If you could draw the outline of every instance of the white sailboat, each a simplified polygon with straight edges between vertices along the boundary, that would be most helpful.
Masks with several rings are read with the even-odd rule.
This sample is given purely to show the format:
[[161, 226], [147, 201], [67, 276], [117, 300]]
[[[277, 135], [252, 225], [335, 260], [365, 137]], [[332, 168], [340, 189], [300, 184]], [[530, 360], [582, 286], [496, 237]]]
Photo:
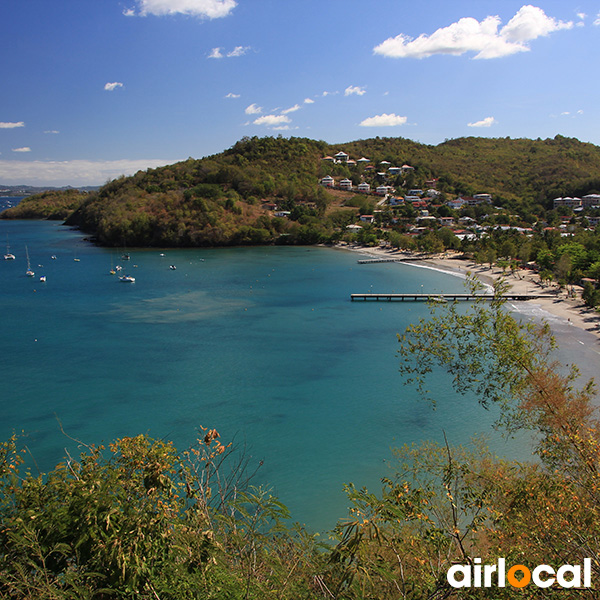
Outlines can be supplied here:
[[28, 251], [27, 245], [26, 248], [27, 267], [26, 276], [31, 277], [33, 277], [35, 274], [33, 270], [31, 268], [29, 256]]
[[4, 260], [13, 260], [15, 259], [15, 255], [10, 252], [10, 247], [8, 241], [8, 235], [7, 238], [6, 252], [4, 255]]

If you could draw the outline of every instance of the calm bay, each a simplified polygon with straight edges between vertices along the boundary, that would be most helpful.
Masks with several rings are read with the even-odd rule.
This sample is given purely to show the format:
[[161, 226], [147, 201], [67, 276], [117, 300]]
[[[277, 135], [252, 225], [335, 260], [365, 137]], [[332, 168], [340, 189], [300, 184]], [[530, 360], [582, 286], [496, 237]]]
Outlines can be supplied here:
[[[199, 425], [217, 429], [224, 443], [235, 440], [251, 458], [251, 467], [264, 461], [253, 483], [268, 485], [292, 511], [292, 517], [315, 530], [330, 528], [346, 514], [347, 503], [341, 487], [349, 481], [378, 492], [381, 477], [389, 474], [390, 448], [427, 440], [443, 441], [444, 431], [451, 444], [465, 443], [476, 433], [490, 435], [492, 449], [501, 454], [523, 458], [530, 453], [526, 443], [504, 440], [490, 427], [498, 414], [481, 409], [473, 398], [451, 394], [447, 379], [434, 380], [432, 390], [440, 400], [435, 411], [403, 383], [398, 372], [397, 334], [429, 312], [422, 303], [350, 303], [350, 293], [377, 292], [462, 292], [463, 280], [446, 274], [397, 264], [359, 265], [354, 253], [314, 247], [277, 247], [169, 250], [127, 249], [132, 259], [122, 262], [121, 251], [95, 247], [80, 233], [53, 222], [3, 221], [0, 226], [0, 243], [7, 239], [17, 260], [0, 263], [1, 360], [0, 367], [0, 435], [4, 439], [14, 431], [25, 431], [25, 441], [41, 471], [50, 470], [68, 452], [77, 455], [77, 444], [61, 432], [89, 444], [108, 443], [116, 438], [144, 433], [170, 440], [182, 451], [197, 438]], [[125, 284], [108, 271], [118, 264], [137, 281]], [[26, 278], [26, 245], [36, 276]]]

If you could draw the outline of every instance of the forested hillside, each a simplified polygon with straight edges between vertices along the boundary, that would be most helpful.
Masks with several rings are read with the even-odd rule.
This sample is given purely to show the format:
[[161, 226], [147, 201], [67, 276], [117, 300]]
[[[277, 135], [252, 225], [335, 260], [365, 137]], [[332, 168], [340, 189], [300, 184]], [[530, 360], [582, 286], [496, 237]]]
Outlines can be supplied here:
[[[410, 165], [412, 169], [393, 176], [386, 174], [383, 179], [401, 195], [413, 187], [424, 187], [428, 179], [437, 179], [437, 188], [443, 199], [485, 192], [491, 194], [495, 204], [528, 218], [529, 223], [545, 219], [554, 197], [598, 193], [600, 189], [600, 147], [558, 136], [547, 140], [471, 138], [449, 140], [436, 146], [423, 145], [403, 138], [376, 138], [335, 145], [303, 138], [245, 138], [223, 153], [200, 159], [194, 159], [116, 179], [82, 199], [64, 191], [65, 201], [59, 212], [56, 206], [61, 192], [33, 196], [22, 201], [20, 206], [2, 213], [2, 218], [65, 218], [69, 212], [67, 224], [75, 225], [96, 236], [100, 244], [116, 246], [207, 246], [334, 241], [341, 228], [375, 207], [375, 198], [360, 199], [355, 195], [334, 195], [318, 184], [324, 175], [350, 179], [355, 186], [363, 180], [376, 184], [381, 161], [386, 161], [392, 166]], [[351, 159], [368, 158], [371, 165], [338, 163], [322, 159], [339, 151], [347, 152]]]

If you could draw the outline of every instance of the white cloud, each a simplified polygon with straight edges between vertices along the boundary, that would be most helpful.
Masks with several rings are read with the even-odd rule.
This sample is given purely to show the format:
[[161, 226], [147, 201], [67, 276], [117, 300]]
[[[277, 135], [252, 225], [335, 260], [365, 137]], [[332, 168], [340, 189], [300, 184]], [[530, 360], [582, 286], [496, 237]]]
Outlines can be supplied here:
[[240, 95], [238, 94], [233, 93], [229, 92], [225, 97], [226, 98], [231, 98], [235, 99], [240, 98]]
[[11, 129], [15, 128], [24, 127], [25, 123], [22, 121], [20, 122], [0, 122], [0, 129]]
[[357, 95], [361, 96], [365, 94], [366, 90], [365, 89], [358, 86], [350, 86], [345, 89], [344, 95], [346, 96], [353, 95]]
[[114, 91], [115, 89], [123, 87], [123, 84], [119, 82], [115, 82], [111, 83], [106, 83], [104, 87], [104, 90], [109, 91]]
[[[139, 15], [143, 16], [152, 15], [159, 16], [180, 14], [211, 19], [219, 18], [228, 16], [237, 5], [236, 0], [136, 0], [139, 11]], [[131, 9], [127, 13], [133, 12]]]
[[48, 130], [44, 131], [44, 134], [57, 134], [61, 133], [57, 130]]
[[12, 160], [0, 160], [0, 181], [7, 185], [71, 185], [75, 186], [94, 185], [100, 185], [121, 175], [131, 175], [140, 170], [155, 168], [176, 162], [175, 160], [153, 159], [139, 160], [91, 161], [85, 160], [61, 161], [34, 161]]
[[482, 120], [476, 122], [468, 123], [469, 128], [470, 127], [491, 127], [492, 125], [497, 123], [497, 122], [494, 117], [489, 116], [491, 117], [487, 117]]
[[258, 118], [253, 121], [254, 125], [263, 125], [275, 127], [284, 124], [292, 122], [287, 116], [283, 115], [265, 115]]
[[212, 49], [208, 56], [210, 58], [220, 59], [225, 57], [229, 58], [242, 56], [248, 52], [252, 48], [248, 46], [238, 46], [229, 52], [224, 55], [221, 47], [216, 47]]
[[135, 16], [135, 10], [134, 10], [130, 8], [128, 9], [124, 9], [122, 14], [127, 17], [131, 17]]
[[391, 114], [387, 114], [383, 113], [385, 114], [378, 115], [364, 119], [359, 125], [365, 127], [382, 127], [399, 126], [405, 124], [408, 117], [398, 116], [393, 113]]
[[237, 57], [242, 56], [247, 53], [250, 49], [250, 47], [248, 46], [236, 46], [234, 49], [227, 54], [227, 57]]
[[529, 5], [524, 5], [506, 25], [499, 30], [501, 23], [500, 16], [489, 16], [480, 22], [470, 17], [463, 18], [448, 26], [437, 30], [431, 35], [422, 34], [415, 40], [404, 34], [388, 39], [374, 48], [374, 53], [393, 58], [425, 58], [438, 54], [461, 55], [468, 52], [474, 52], [477, 59], [488, 59], [501, 57], [529, 50], [528, 42], [562, 29], [569, 29], [573, 27], [573, 22], [563, 22], [547, 16], [542, 9]]
[[295, 104], [295, 105], [287, 109], [281, 111], [282, 114], [288, 114], [292, 112], [294, 112], [301, 109], [302, 108], [299, 104]]
[[31, 151], [31, 148], [29, 147], [21, 147], [19, 148], [13, 148], [12, 150], [13, 152], [22, 153], [26, 153]]
[[261, 113], [263, 109], [255, 104], [256, 103], [254, 103], [245, 108], [245, 113], [249, 115], [252, 114], [259, 114]]
[[314, 99], [313, 101], [312, 99], [307, 97], [307, 98], [304, 99], [304, 103], [307, 104], [312, 104], [314, 103]]
[[598, 13], [596, 18], [593, 23], [593, 25], [598, 26], [600, 26], [600, 13]]

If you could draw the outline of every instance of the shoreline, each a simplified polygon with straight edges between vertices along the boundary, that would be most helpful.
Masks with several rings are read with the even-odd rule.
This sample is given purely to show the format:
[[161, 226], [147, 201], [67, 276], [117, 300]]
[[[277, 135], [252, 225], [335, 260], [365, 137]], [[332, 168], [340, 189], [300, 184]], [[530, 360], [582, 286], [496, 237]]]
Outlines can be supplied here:
[[[559, 320], [558, 324], [579, 329], [594, 337], [594, 347], [600, 349], [600, 313], [586, 307], [581, 299], [582, 287], [569, 285], [568, 289], [573, 290], [575, 297], [569, 297], [567, 289], [560, 289], [556, 283], [541, 285], [537, 274], [527, 269], [520, 269], [512, 273], [508, 270], [504, 273], [500, 267], [491, 268], [460, 258], [463, 254], [450, 252], [435, 256], [425, 256], [412, 253], [382, 248], [371, 248], [351, 246], [335, 246], [338, 248], [348, 250], [372, 258], [402, 258], [404, 264], [415, 267], [428, 268], [465, 278], [469, 272], [485, 285], [490, 286], [499, 279], [504, 278], [512, 292], [522, 294], [541, 292], [552, 297], [525, 301], [517, 304], [537, 308], [541, 318], [545, 319], [544, 313], [548, 313], [552, 318], [551, 328], [555, 330], [555, 320]], [[520, 312], [531, 314], [530, 310]]]

